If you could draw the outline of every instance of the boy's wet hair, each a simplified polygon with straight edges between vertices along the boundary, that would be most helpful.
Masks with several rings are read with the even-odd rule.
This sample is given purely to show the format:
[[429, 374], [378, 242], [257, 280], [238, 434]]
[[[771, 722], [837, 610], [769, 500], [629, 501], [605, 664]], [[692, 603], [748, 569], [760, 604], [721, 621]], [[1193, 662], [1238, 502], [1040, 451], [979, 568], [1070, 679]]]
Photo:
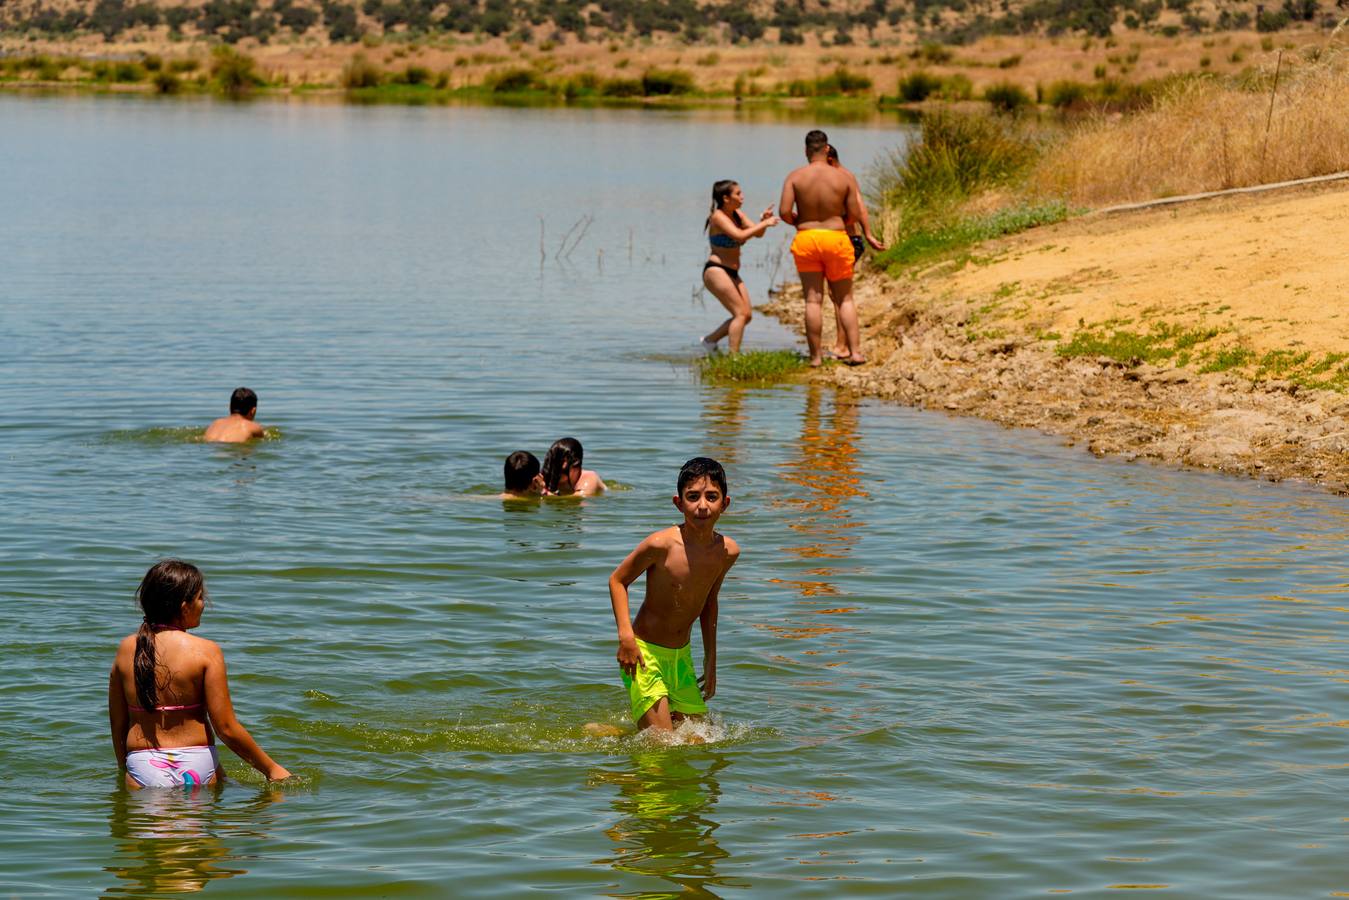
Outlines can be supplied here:
[[696, 457], [689, 460], [681, 467], [677, 482], [677, 492], [682, 496], [685, 487], [690, 483], [704, 477], [709, 479], [718, 486], [724, 496], [728, 494], [727, 479], [725, 471], [721, 464], [712, 458], [704, 457]]
[[526, 451], [516, 451], [507, 457], [504, 466], [504, 481], [506, 490], [512, 492], [520, 492], [528, 489], [534, 479], [540, 472], [540, 462], [533, 454]]
[[808, 157], [813, 157], [830, 144], [826, 132], [816, 129], [808, 132], [805, 137], [805, 152]]
[[573, 437], [563, 437], [554, 442], [545, 455], [541, 470], [546, 485], [549, 491], [556, 491], [564, 465], [568, 467], [581, 467], [583, 458], [583, 449], [581, 443]]
[[257, 394], [247, 387], [239, 387], [233, 391], [230, 401], [230, 413], [245, 414], [257, 407]]

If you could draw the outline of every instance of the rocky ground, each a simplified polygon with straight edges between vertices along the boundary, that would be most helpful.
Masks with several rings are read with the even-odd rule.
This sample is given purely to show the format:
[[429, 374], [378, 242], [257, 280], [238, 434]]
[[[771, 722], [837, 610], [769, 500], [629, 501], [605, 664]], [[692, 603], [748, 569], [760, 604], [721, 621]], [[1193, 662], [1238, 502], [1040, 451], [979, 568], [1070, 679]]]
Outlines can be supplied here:
[[[1253, 348], [1255, 360], [1274, 343], [1349, 354], [1349, 330], [1337, 320], [1349, 290], [1349, 188], [1339, 187], [1198, 203], [1182, 211], [1168, 209], [1075, 221], [1027, 233], [988, 249], [989, 261], [971, 278], [969, 264], [897, 280], [878, 274], [860, 278], [857, 291], [870, 364], [855, 369], [833, 364], [811, 376], [863, 394], [1061, 435], [1097, 454], [1149, 460], [1274, 480], [1303, 481], [1349, 495], [1349, 394], [1252, 373], [1250, 365], [1200, 375], [1197, 362], [1186, 369], [1104, 357], [1059, 355], [1068, 334], [1043, 337], [1045, 324], [1075, 319], [1084, 328], [1097, 321], [1118, 321], [1123, 306], [1136, 329], [1160, 322], [1216, 323], [1223, 345]], [[1283, 272], [1281, 286], [1250, 281], [1229, 253], [1213, 256], [1205, 241], [1240, 244], [1262, 271]], [[803, 312], [799, 286], [785, 290], [762, 309], [801, 330]], [[1192, 293], [1176, 288], [1180, 270], [1205, 283], [1208, 305], [1196, 311]], [[1059, 292], [1045, 287], [1063, 281], [1063, 269], [1094, 274]], [[1004, 299], [1014, 294], [1022, 299], [991, 310], [990, 295]], [[1063, 264], [1043, 272], [1047, 247]], [[1189, 229], [1186, 240], [1173, 233], [1179, 222]], [[1307, 303], [1307, 282], [1316, 284], [1314, 302]], [[1150, 241], [1156, 242], [1153, 254], [1139, 250]]]

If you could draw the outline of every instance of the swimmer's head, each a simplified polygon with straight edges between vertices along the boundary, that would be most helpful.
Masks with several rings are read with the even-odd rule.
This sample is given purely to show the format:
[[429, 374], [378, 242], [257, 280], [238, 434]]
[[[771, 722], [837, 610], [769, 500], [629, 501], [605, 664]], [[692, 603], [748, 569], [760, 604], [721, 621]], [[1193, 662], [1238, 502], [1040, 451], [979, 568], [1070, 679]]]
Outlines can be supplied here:
[[829, 146], [829, 141], [825, 132], [821, 130], [816, 129], [808, 132], [805, 137], [805, 152], [808, 159], [814, 159]]
[[542, 486], [539, 459], [527, 451], [516, 451], [508, 456], [504, 465], [504, 483], [506, 491], [512, 493], [525, 493]]
[[233, 391], [230, 401], [230, 413], [250, 418], [256, 413], [257, 401], [257, 393], [246, 387], [239, 387]]
[[559, 486], [565, 479], [568, 491], [573, 490], [576, 483], [580, 478], [582, 469], [583, 449], [579, 441], [571, 437], [564, 437], [554, 442], [547, 452], [543, 461], [541, 471], [546, 487], [550, 492], [557, 493]]
[[688, 521], [710, 519], [713, 523], [729, 505], [726, 474], [720, 463], [708, 457], [696, 457], [687, 461], [680, 470], [677, 481], [678, 494], [674, 499], [675, 504]]
[[205, 600], [204, 578], [200, 570], [190, 563], [175, 559], [167, 559], [157, 563], [148, 570], [135, 593], [145, 616], [137, 635], [134, 663], [134, 679], [140, 705], [148, 711], [157, 707], [157, 666], [154, 635], [157, 626], [176, 625], [182, 627], [194, 627], [200, 620], [201, 606]]

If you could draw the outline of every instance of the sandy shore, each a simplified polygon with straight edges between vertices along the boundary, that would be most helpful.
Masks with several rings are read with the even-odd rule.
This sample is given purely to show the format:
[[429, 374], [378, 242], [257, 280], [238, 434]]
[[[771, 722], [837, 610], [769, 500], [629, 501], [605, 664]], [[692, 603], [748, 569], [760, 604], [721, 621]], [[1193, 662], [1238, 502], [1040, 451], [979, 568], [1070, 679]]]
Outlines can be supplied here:
[[[1215, 470], [1272, 480], [1299, 480], [1349, 495], [1349, 394], [1342, 393], [1349, 338], [1349, 182], [1202, 201], [1174, 207], [1088, 217], [1033, 231], [979, 248], [973, 261], [941, 266], [897, 280], [878, 274], [863, 275], [856, 290], [870, 364], [856, 369], [832, 365], [812, 376], [863, 394], [1057, 434], [1098, 454]], [[1079, 333], [1124, 328], [1145, 334], [1158, 327], [1209, 335], [1190, 352], [1159, 365], [1102, 356], [1064, 356], [1059, 351]], [[799, 285], [762, 307], [800, 330], [803, 326]], [[1303, 359], [1292, 378], [1270, 370], [1276, 362]], [[1331, 380], [1342, 373], [1334, 389], [1310, 385]]]

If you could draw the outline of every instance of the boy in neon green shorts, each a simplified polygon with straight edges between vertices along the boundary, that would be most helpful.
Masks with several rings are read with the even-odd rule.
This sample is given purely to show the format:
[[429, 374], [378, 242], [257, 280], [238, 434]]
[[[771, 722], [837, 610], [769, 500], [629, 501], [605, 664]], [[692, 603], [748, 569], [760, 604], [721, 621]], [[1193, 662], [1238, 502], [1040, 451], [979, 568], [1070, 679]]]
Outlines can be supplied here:
[[[704, 714], [716, 688], [716, 627], [719, 589], [725, 576], [740, 554], [735, 542], [713, 530], [717, 520], [729, 505], [726, 476], [721, 464], [709, 458], [699, 457], [689, 460], [680, 470], [674, 504], [684, 516], [684, 522], [649, 535], [622, 561], [609, 578], [609, 589], [619, 635], [617, 658], [639, 730], [650, 728], [668, 732], [687, 716]], [[699, 621], [704, 656], [702, 680], [694, 675], [690, 638], [693, 621]], [[630, 620], [628, 586], [644, 573], [646, 577], [645, 597], [634, 622]]]

